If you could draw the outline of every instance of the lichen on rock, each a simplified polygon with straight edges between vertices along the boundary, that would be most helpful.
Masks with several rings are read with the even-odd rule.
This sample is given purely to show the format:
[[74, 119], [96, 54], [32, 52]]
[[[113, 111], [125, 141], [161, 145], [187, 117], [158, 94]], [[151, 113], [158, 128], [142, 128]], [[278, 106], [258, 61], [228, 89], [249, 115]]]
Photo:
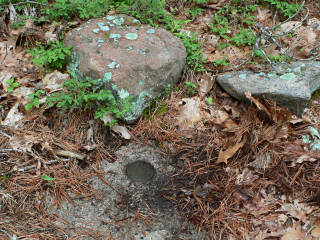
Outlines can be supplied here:
[[[185, 65], [187, 53], [181, 40], [164, 29], [141, 25], [139, 21], [129, 16], [121, 14], [122, 15], [110, 15], [103, 18], [90, 20], [82, 25], [77, 29], [72, 30], [71, 34], [67, 34], [64, 45], [73, 46], [73, 53], [68, 65], [68, 69], [73, 72], [80, 80], [93, 79], [101, 79], [106, 88], [111, 88], [120, 104], [122, 94], [133, 96], [131, 111], [124, 115], [122, 120], [128, 123], [136, 121], [151, 101], [162, 93], [168, 84], [174, 85], [181, 77]], [[149, 40], [152, 35], [152, 41]]]

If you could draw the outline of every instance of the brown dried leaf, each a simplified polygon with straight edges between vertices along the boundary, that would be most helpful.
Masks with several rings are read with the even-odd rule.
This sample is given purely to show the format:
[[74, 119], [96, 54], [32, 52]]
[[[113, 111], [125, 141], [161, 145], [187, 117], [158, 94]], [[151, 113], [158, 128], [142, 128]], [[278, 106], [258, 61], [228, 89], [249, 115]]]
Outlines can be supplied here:
[[214, 81], [212, 76], [208, 76], [210, 75], [206, 73], [200, 77], [198, 81], [199, 88], [200, 92], [199, 90], [200, 97], [203, 97], [210, 91], [214, 84]]
[[210, 114], [206, 112], [202, 106], [203, 103], [201, 101], [199, 97], [195, 97], [191, 98], [183, 98], [181, 102], [180, 103], [180, 109], [179, 113], [177, 117], [177, 122], [176, 124], [179, 128], [179, 130], [188, 130], [194, 127], [195, 127], [196, 123], [197, 123], [203, 119], [209, 118]]
[[[306, 233], [302, 232], [300, 224], [294, 224], [292, 227], [288, 228], [286, 233], [281, 237], [281, 240], [301, 240], [305, 239], [305, 234]], [[308, 239], [310, 239], [309, 237]]]
[[257, 10], [258, 11], [257, 18], [260, 22], [262, 22], [269, 19], [272, 14], [270, 10], [271, 9], [258, 7]]
[[286, 212], [293, 217], [294, 217], [305, 223], [306, 223], [307, 219], [307, 215], [311, 213], [315, 210], [317, 209], [317, 208], [313, 206], [309, 206], [308, 204], [304, 203], [300, 203], [299, 200], [295, 199], [293, 203], [286, 203], [281, 206], [281, 210]]
[[240, 149], [243, 147], [247, 140], [245, 137], [244, 137], [242, 141], [230, 147], [226, 150], [225, 151], [221, 150], [220, 150], [218, 158], [217, 163], [219, 163], [223, 162], [227, 164], [228, 160], [229, 159]]
[[252, 97], [251, 93], [247, 91], [246, 93], [245, 91], [245, 96], [252, 102], [256, 105], [258, 109], [263, 111], [268, 115], [271, 120], [272, 118], [272, 117], [270, 113], [267, 108], [256, 99], [253, 97]]
[[227, 129], [225, 130], [233, 130], [239, 126], [230, 118], [230, 117], [228, 113], [222, 110], [219, 110], [214, 113], [215, 117], [213, 120], [214, 123], [221, 126], [222, 127]]
[[311, 236], [315, 238], [319, 238], [320, 240], [320, 227], [318, 227], [314, 228], [311, 232]]

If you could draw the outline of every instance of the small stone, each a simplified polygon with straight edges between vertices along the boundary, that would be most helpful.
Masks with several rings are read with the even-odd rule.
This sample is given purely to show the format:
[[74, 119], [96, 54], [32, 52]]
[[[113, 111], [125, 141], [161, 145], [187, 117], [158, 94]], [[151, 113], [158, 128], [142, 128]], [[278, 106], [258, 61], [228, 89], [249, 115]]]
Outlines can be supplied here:
[[275, 71], [268, 73], [255, 73], [247, 70], [237, 71], [230, 73], [220, 75], [217, 77], [217, 81], [221, 87], [233, 97], [239, 100], [246, 100], [245, 92], [249, 92], [256, 97], [261, 97], [265, 96], [271, 100], [275, 101], [279, 106], [288, 108], [293, 113], [301, 115], [311, 98], [312, 93], [320, 88], [320, 61], [295, 61], [297, 62], [279, 64], [274, 67]]
[[[112, 89], [120, 105], [122, 96], [133, 96], [130, 111], [125, 114], [122, 118], [126, 123], [132, 123], [140, 117], [144, 109], [149, 106], [150, 102], [155, 98], [160, 95], [169, 84], [172, 86], [180, 79], [185, 66], [187, 53], [182, 41], [177, 37], [165, 30], [160, 28], [155, 30], [153, 27], [140, 25], [138, 20], [123, 14], [121, 15], [111, 15], [101, 19], [93, 19], [81, 25], [78, 30], [72, 30], [71, 35], [67, 34], [65, 41], [65, 46], [73, 46], [72, 55], [68, 67], [69, 70], [77, 74], [79, 79], [86, 79], [86, 77], [98, 79], [102, 79], [105, 88]], [[102, 30], [108, 24], [109, 30], [106, 37], [106, 32]], [[102, 39], [106, 39], [102, 45]], [[152, 41], [149, 40], [152, 35]], [[93, 39], [89, 42], [87, 39]]]

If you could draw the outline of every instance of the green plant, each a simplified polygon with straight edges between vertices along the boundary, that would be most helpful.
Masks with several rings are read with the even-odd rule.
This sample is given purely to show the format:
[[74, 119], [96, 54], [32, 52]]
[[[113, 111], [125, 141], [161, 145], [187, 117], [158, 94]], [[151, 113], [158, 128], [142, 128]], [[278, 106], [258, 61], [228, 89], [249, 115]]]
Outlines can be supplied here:
[[262, 51], [263, 50], [255, 49], [254, 50], [254, 55], [255, 57], [264, 58], [265, 56]]
[[206, 62], [203, 55], [203, 50], [201, 47], [202, 43], [198, 41], [197, 34], [196, 32], [190, 32], [191, 36], [190, 36], [185, 32], [180, 33], [182, 34], [175, 34], [180, 37], [186, 48], [187, 54], [187, 64], [192, 68], [199, 72], [200, 71], [205, 71], [204, 63]]
[[290, 17], [294, 15], [299, 9], [302, 6], [297, 3], [295, 4], [291, 4], [286, 1], [278, 0], [262, 0], [262, 2], [267, 3], [274, 7], [278, 10], [286, 17]]
[[196, 93], [197, 85], [194, 83], [187, 81], [185, 84], [185, 86], [187, 90], [187, 94], [190, 96], [195, 94]]
[[284, 62], [290, 60], [290, 58], [283, 54], [274, 55], [270, 55], [269, 53], [268, 57], [270, 61], [275, 62]]
[[199, 7], [196, 6], [188, 10], [189, 14], [193, 17], [197, 17], [197, 16], [201, 15], [201, 14], [203, 11], [203, 9]]
[[214, 60], [214, 65], [215, 67], [226, 66], [228, 65], [228, 61], [227, 63], [226, 58], [225, 56], [224, 58], [216, 60], [215, 62]]
[[72, 47], [70, 46], [64, 46], [64, 43], [57, 40], [55, 42], [49, 43], [47, 47], [41, 46], [39, 48], [35, 48], [32, 50], [27, 50], [32, 56], [33, 57], [32, 62], [40, 67], [41, 65], [45, 68], [50, 69], [61, 69], [65, 66], [67, 57], [71, 55], [71, 51]]
[[208, 0], [184, 0], [184, 2], [191, 2], [197, 4], [202, 4], [207, 3]]
[[18, 13], [18, 14], [22, 12], [25, 7], [29, 7], [32, 6], [36, 8], [40, 8], [43, 5], [47, 4], [47, 0], [36, 0], [32, 1], [18, 0], [0, 0], [0, 12], [7, 6], [11, 3], [14, 5], [15, 9]]
[[27, 111], [28, 111], [34, 107], [39, 108], [40, 104], [40, 99], [41, 95], [45, 94], [45, 91], [41, 89], [33, 93], [28, 95], [29, 101], [29, 103], [25, 105], [26, 112]]
[[231, 28], [228, 18], [223, 15], [226, 12], [222, 9], [220, 9], [214, 16], [212, 22], [209, 24], [210, 32], [213, 33], [220, 35], [223, 38], [229, 40], [230, 38], [228, 35], [229, 32], [230, 34]]
[[52, 4], [47, 6], [42, 12], [51, 20], [56, 19], [61, 19], [68, 20], [75, 16], [79, 17], [82, 19], [94, 18], [99, 17], [107, 13], [112, 5], [113, 1], [103, 0], [97, 0], [93, 1], [89, 0], [57, 0]]
[[11, 79], [7, 80], [8, 85], [9, 83], [9, 88], [8, 86], [7, 90], [9, 93], [13, 92], [14, 89], [20, 86], [20, 85], [17, 81], [16, 83], [14, 78], [9, 78]]
[[209, 98], [206, 98], [207, 103], [211, 105], [213, 104], [213, 100], [212, 97], [207, 97]]
[[[71, 73], [73, 76], [73, 78], [69, 80], [64, 82], [62, 86], [62, 91], [56, 92], [51, 94], [47, 97], [46, 101], [49, 107], [56, 105], [60, 110], [63, 114], [66, 111], [72, 111], [75, 109], [94, 110], [95, 114], [95, 118], [103, 120], [104, 116], [111, 113], [116, 118], [120, 118], [126, 113], [130, 111], [132, 107], [131, 102], [134, 96], [125, 97], [117, 100], [113, 93], [111, 89], [104, 89], [103, 83], [100, 79], [94, 80], [87, 78], [86, 81], [80, 81], [76, 79], [75, 75]], [[115, 121], [108, 125], [110, 126], [116, 123]]]
[[240, 28], [240, 32], [235, 34], [234, 35], [234, 36], [229, 40], [235, 44], [233, 45], [240, 46], [244, 46], [248, 45], [250, 46], [254, 45], [256, 41], [256, 37], [255, 36], [250, 30], [242, 28]]
[[52, 178], [49, 176], [45, 174], [43, 175], [42, 175], [41, 179], [45, 181], [52, 181], [55, 179], [53, 178]]

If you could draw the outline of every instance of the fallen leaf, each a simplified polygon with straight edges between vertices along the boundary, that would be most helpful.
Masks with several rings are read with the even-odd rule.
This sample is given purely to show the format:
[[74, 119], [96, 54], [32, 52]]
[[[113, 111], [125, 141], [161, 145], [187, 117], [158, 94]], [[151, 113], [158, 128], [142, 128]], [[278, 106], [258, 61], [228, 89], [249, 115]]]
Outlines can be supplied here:
[[209, 118], [210, 114], [205, 111], [202, 107], [202, 103], [199, 97], [194, 97], [192, 98], [183, 98], [181, 102], [179, 103], [180, 105], [180, 109], [179, 113], [177, 117], [177, 121], [176, 125], [180, 128], [178, 129], [182, 131], [184, 130], [188, 130], [196, 126], [196, 123], [200, 122], [203, 119]]
[[318, 227], [314, 228], [311, 232], [311, 236], [315, 238], [319, 238], [320, 240], [320, 227]]
[[127, 129], [126, 127], [118, 125], [114, 125], [116, 126], [111, 127], [111, 130], [115, 132], [120, 134], [123, 138], [128, 140], [131, 139], [131, 135]]
[[70, 78], [69, 74], [64, 74], [56, 70], [53, 72], [48, 74], [42, 79], [43, 87], [51, 92], [55, 91], [61, 88], [62, 84]]
[[218, 158], [217, 163], [221, 163], [223, 162], [227, 164], [228, 160], [229, 159], [240, 149], [243, 147], [247, 140], [245, 137], [244, 137], [242, 141], [230, 147], [226, 150], [225, 151], [221, 150], [220, 150]]
[[311, 213], [317, 209], [317, 208], [313, 206], [309, 206], [308, 204], [304, 203], [300, 203], [298, 199], [296, 199], [292, 202], [294, 203], [286, 203], [281, 206], [281, 211], [285, 211], [290, 215], [295, 218], [296, 218], [305, 223], [306, 223], [307, 219], [307, 215]]
[[260, 22], [262, 22], [266, 20], [269, 20], [270, 16], [272, 16], [272, 14], [270, 10], [271, 9], [258, 7], [257, 10], [258, 11], [257, 18]]
[[199, 90], [200, 97], [204, 97], [212, 88], [214, 84], [214, 82], [213, 77], [205, 73], [200, 77], [198, 81], [199, 88], [200, 92]]
[[7, 115], [7, 116], [3, 122], [2, 121], [2, 125], [5, 125], [16, 128], [18, 127], [18, 122], [23, 119], [23, 115], [19, 110], [19, 103], [17, 102], [13, 107], [12, 106], [10, 110]]
[[239, 126], [230, 118], [230, 117], [228, 113], [222, 110], [219, 110], [213, 113], [214, 116], [213, 121], [213, 122], [218, 125], [219, 125], [227, 130], [233, 130]]
[[252, 97], [251, 93], [247, 91], [246, 93], [245, 91], [245, 96], [252, 102], [256, 105], [258, 109], [263, 111], [268, 115], [271, 120], [272, 118], [272, 117], [270, 113], [267, 108], [263, 105], [256, 99], [253, 97]]
[[301, 240], [305, 239], [305, 234], [306, 233], [302, 232], [301, 227], [299, 224], [294, 224], [292, 227], [288, 228], [286, 233], [281, 237], [281, 240]]

